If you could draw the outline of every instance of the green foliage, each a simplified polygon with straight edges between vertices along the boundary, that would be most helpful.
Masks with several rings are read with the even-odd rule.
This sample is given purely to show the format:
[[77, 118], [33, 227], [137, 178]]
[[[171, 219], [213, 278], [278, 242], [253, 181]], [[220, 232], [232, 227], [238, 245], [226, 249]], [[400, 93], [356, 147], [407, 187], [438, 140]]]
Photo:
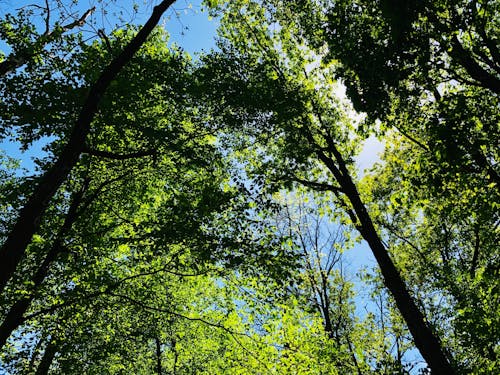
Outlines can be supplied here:
[[[26, 254], [0, 299], [2, 325], [15, 324], [1, 353], [2, 368], [12, 373], [32, 373], [47, 359], [51, 373], [300, 374], [393, 374], [426, 373], [427, 369], [411, 356], [416, 349], [396, 301], [388, 294], [382, 274], [371, 271], [358, 280], [343, 263], [345, 253], [367, 235], [359, 204], [428, 322], [441, 341], [458, 373], [489, 374], [498, 367], [499, 307], [499, 196], [498, 145], [500, 141], [498, 106], [498, 1], [285, 1], [240, 1], [205, 1], [213, 14], [222, 17], [217, 50], [193, 60], [178, 47], [168, 47], [168, 34], [159, 27], [105, 91], [78, 162], [51, 201]], [[33, 8], [25, 8], [0, 20], [0, 37], [10, 48], [0, 63], [15, 61], [0, 77], [0, 137], [16, 139], [22, 150], [43, 139], [48, 156], [38, 160], [34, 176], [18, 176], [16, 163], [2, 153], [0, 161], [0, 237], [4, 242], [38, 179], [55, 161], [68, 140], [87, 93], [105, 68], [139, 30], [132, 24], [90, 41], [55, 22], [44, 32], [35, 28]], [[364, 140], [375, 133], [386, 146], [381, 161], [359, 179], [355, 161]], [[339, 95], [339, 78], [346, 86], [351, 104]], [[368, 114], [363, 121], [354, 109]], [[14, 314], [24, 302], [26, 309]]]

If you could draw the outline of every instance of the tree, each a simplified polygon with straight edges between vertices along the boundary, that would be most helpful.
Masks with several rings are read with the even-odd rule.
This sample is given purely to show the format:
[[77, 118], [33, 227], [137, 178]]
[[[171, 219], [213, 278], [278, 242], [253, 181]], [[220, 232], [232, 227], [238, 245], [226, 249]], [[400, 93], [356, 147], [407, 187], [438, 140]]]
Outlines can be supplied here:
[[[115, 288], [118, 282], [134, 271], [141, 273], [159, 268], [161, 263], [178, 259], [182, 254], [180, 247], [193, 250], [188, 263], [193, 267], [216, 262], [220, 265], [247, 267], [253, 263], [268, 262], [276, 247], [262, 235], [258, 242], [247, 240], [262, 233], [256, 221], [253, 226], [246, 222], [248, 203], [245, 197], [237, 197], [237, 187], [230, 186], [228, 169], [215, 144], [214, 130], [203, 124], [207, 114], [182, 91], [190, 78], [191, 62], [186, 54], [174, 48], [167, 49], [165, 32], [157, 30], [136, 54], [122, 76], [116, 78], [102, 101], [99, 114], [84, 146], [85, 153], [49, 206], [50, 220], [44, 221], [11, 283], [9, 293], [4, 294], [4, 318], [0, 328], [2, 346], [18, 327], [29, 323], [29, 316], [45, 310], [49, 315], [55, 309], [86, 295], [91, 299]], [[133, 30], [117, 33], [106, 42], [83, 46], [81, 52], [74, 55], [74, 71], [68, 71], [69, 75], [78, 76], [82, 82], [91, 82], [97, 66], [106, 65], [114, 50], [118, 50], [133, 37]], [[33, 121], [33, 114], [22, 112], [25, 104], [16, 99], [28, 81], [41, 93], [53, 89], [52, 84], [25, 76], [4, 100], [20, 125]], [[42, 101], [39, 105], [42, 119], [60, 119], [65, 110]], [[273, 273], [285, 268], [292, 259], [281, 253], [282, 267], [275, 267]], [[74, 92], [66, 89], [67, 96], [61, 95], [65, 103], [73, 99]], [[58, 148], [57, 142], [50, 147]]]
[[39, 226], [48, 203], [65, 180], [83, 152], [87, 136], [91, 129], [91, 124], [96, 114], [100, 101], [106, 90], [117, 75], [144, 43], [147, 38], [159, 21], [162, 15], [174, 1], [164, 1], [155, 7], [150, 18], [137, 34], [109, 64], [90, 87], [86, 99], [82, 104], [81, 109], [65, 146], [61, 151], [56, 161], [43, 175], [29, 198], [19, 213], [16, 223], [12, 228], [1, 248], [0, 253], [4, 261], [0, 269], [0, 292], [4, 289], [7, 282], [13, 275], [17, 266], [24, 256], [26, 249]]
[[[95, 6], [87, 10], [81, 16], [76, 17], [70, 13], [67, 17], [72, 20], [62, 26], [60, 19], [54, 22], [51, 15], [56, 12], [63, 13], [60, 4], [57, 4], [53, 7], [47, 0], [44, 5], [31, 4], [19, 8], [16, 15], [10, 14], [6, 14], [4, 19], [0, 23], [0, 33], [1, 39], [9, 45], [12, 50], [5, 57], [2, 52], [2, 58], [0, 64], [0, 76], [6, 75], [28, 64], [28, 69], [32, 68], [41, 62], [39, 60], [50, 60], [50, 56], [46, 48], [52, 44], [61, 47], [71, 39], [66, 34], [74, 30], [82, 27], [95, 10]], [[35, 25], [30, 20], [35, 14], [34, 8], [42, 11], [44, 26], [42, 33], [37, 31]], [[66, 18], [66, 14], [60, 14], [61, 19]]]
[[[348, 267], [344, 258], [347, 252], [354, 252], [352, 234], [347, 228], [336, 223], [340, 210], [332, 207], [329, 199], [320, 195], [306, 194], [299, 189], [286, 200], [283, 210], [280, 227], [289, 232], [294, 239], [299, 252], [303, 252], [302, 267], [295, 279], [297, 284], [291, 288], [290, 293], [298, 299], [298, 308], [313, 312], [321, 316], [324, 332], [329, 341], [330, 351], [318, 356], [322, 361], [331, 361], [334, 369], [340, 373], [353, 373], [362, 374], [368, 371], [378, 371], [405, 374], [417, 364], [404, 359], [406, 350], [413, 345], [404, 337], [409, 334], [404, 328], [400, 318], [384, 292], [383, 285], [379, 285], [377, 278], [373, 279], [365, 278], [353, 282], [352, 268]], [[374, 284], [373, 296], [369, 299], [373, 305], [362, 317], [360, 302], [356, 303], [354, 299], [360, 300], [354, 289], [363, 290]]]
[[[330, 191], [337, 195], [337, 204], [344, 206], [350, 221], [369, 244], [381, 269], [385, 282], [408, 326], [417, 346], [431, 368], [437, 371], [452, 373], [452, 367], [439, 339], [427, 323], [389, 254], [368, 212], [350, 171], [350, 161], [355, 149], [355, 139], [347, 118], [338, 108], [328, 84], [331, 80], [327, 66], [313, 67], [314, 57], [303, 57], [306, 46], [300, 43], [300, 35], [295, 39], [293, 24], [285, 25], [272, 34], [266, 20], [266, 12], [273, 14], [272, 8], [265, 10], [253, 2], [245, 3], [245, 9], [240, 4], [227, 13], [232, 15], [226, 34], [233, 44], [223, 49], [227, 73], [220, 72], [220, 77], [227, 77], [235, 86], [232, 91], [245, 93], [237, 98], [227, 98], [226, 106], [232, 105], [236, 108], [225, 112], [231, 122], [233, 114], [239, 115], [252, 132], [252, 137], [261, 135], [262, 145], [270, 155], [260, 166], [259, 172], [265, 175], [271, 173], [275, 179], [301, 182], [313, 188]], [[316, 180], [312, 180], [307, 170], [316, 169]], [[245, 41], [242, 35], [253, 35], [252, 39]], [[231, 26], [234, 19], [238, 19], [238, 27]], [[275, 137], [275, 141], [269, 143], [270, 133]], [[334, 183], [328, 181], [330, 175]]]
[[[326, 48], [323, 61], [337, 60], [335, 75], [345, 81], [348, 93], [356, 108], [367, 113], [368, 119], [364, 128], [383, 134], [388, 130], [388, 147], [384, 161], [368, 184], [375, 204], [371, 206], [374, 216], [393, 243], [395, 258], [427, 303], [428, 314], [435, 315], [435, 327], [449, 327], [456, 332], [448, 341], [464, 373], [490, 371], [498, 361], [497, 346], [493, 344], [496, 324], [490, 324], [498, 314], [496, 310], [498, 265], [497, 259], [498, 225], [499, 184], [498, 159], [498, 106], [499, 58], [496, 37], [498, 33], [498, 2], [365, 2], [361, 1], [319, 2], [296, 4], [308, 14], [298, 11], [291, 13], [299, 16], [305, 37], [313, 48]], [[431, 302], [437, 293], [447, 303]], [[481, 306], [472, 316], [468, 306]], [[473, 338], [467, 338], [466, 331], [478, 332]]]
[[[464, 367], [462, 372], [487, 373], [496, 366], [497, 356], [493, 337], [497, 335], [495, 321], [498, 315], [496, 300], [497, 293], [497, 253], [496, 211], [488, 193], [488, 186], [471, 188], [470, 183], [478, 184], [476, 178], [468, 175], [468, 181], [462, 176], [456, 179], [462, 184], [443, 183], [442, 189], [433, 189], [421, 182], [423, 178], [428, 182], [429, 171], [426, 165], [428, 157], [422, 149], [403, 139], [395, 137], [396, 143], [385, 153], [383, 165], [378, 166], [374, 175], [367, 178], [366, 185], [371, 191], [375, 199], [372, 208], [394, 251], [394, 256], [413, 286], [415, 293], [420, 295], [425, 302], [428, 318], [443, 331], [442, 335]], [[465, 332], [476, 332], [472, 336]], [[441, 193], [447, 191], [447, 196]]]
[[[53, 206], [49, 206], [52, 216], [55, 220], [43, 222], [36, 241], [31, 244], [30, 255], [31, 259], [26, 259], [23, 269], [17, 269], [18, 285], [31, 280], [26, 277], [26, 270], [33, 275], [32, 280], [36, 290], [48, 275], [49, 269], [61, 254], [69, 252], [65, 247], [65, 242], [70, 241], [71, 230], [80, 216], [94, 204], [96, 199], [102, 199], [103, 191], [122, 183], [124, 178], [132, 179], [134, 175], [144, 173], [142, 177], [150, 175], [155, 163], [151, 158], [153, 154], [150, 149], [133, 152], [125, 149], [122, 153], [119, 148], [142, 147], [140, 143], [131, 143], [131, 139], [138, 130], [121, 128], [121, 138], [104, 125], [109, 126], [119, 120], [104, 112], [104, 105], [100, 114], [101, 125], [95, 125], [99, 130], [94, 130], [92, 137], [81, 146], [89, 154], [95, 154], [81, 158], [78, 168], [70, 175], [72, 179], [63, 186], [67, 193], [59, 192]], [[59, 121], [64, 124], [66, 120], [60, 115], [66, 111], [60, 107], [52, 107], [52, 111], [45, 109], [51, 105], [44, 102], [30, 104], [40, 106], [39, 118], [23, 111], [27, 103], [17, 100], [26, 83], [31, 78], [28, 72], [20, 85], [17, 78], [11, 88], [10, 95], [6, 96], [4, 102], [11, 113], [16, 113], [17, 125], [28, 123], [34, 127], [51, 117], [53, 121]], [[78, 68], [79, 72], [74, 71], [68, 74], [80, 74], [86, 81], [92, 81], [91, 70], [81, 71], [82, 66], [87, 70], [90, 66], [105, 65], [107, 59], [101, 54], [103, 45], [90, 47], [86, 47], [86, 51], [74, 57], [76, 61], [85, 59]], [[45, 92], [49, 95], [53, 93], [54, 83], [41, 81], [34, 77], [33, 88], [37, 88], [40, 93]], [[11, 318], [20, 321], [29, 304], [29, 299], [24, 298], [23, 308], [20, 310], [20, 301], [16, 301], [16, 308], [10, 310]], [[75, 99], [73, 91], [61, 83], [61, 92], [67, 92], [68, 96], [61, 95], [63, 105]], [[118, 152], [99, 151], [103, 136], [107, 137], [107, 148]], [[132, 90], [128, 99], [139, 100], [140, 88], [133, 93]], [[58, 223], [59, 211], [67, 211], [64, 223]], [[126, 44], [130, 38], [125, 36], [117, 41], [115, 47], [120, 47], [119, 43]], [[45, 239], [43, 231], [49, 232], [60, 232], [53, 238], [49, 234]], [[7, 336], [2, 335], [3, 341], [16, 326], [8, 325], [10, 331], [6, 332]], [[120, 93], [115, 91], [115, 100], [119, 102]], [[171, 69], [177, 59], [173, 56]], [[65, 199], [65, 194], [70, 194], [71, 199]], [[147, 193], [147, 189], [143, 189], [139, 194]], [[120, 104], [126, 106], [123, 98]], [[57, 145], [52, 145], [57, 153]], [[155, 183], [151, 179], [149, 187]], [[156, 162], [159, 172], [161, 167]], [[96, 178], [98, 173], [103, 174]], [[143, 137], [143, 142], [148, 140]]]
[[[89, 340], [89, 332], [104, 334], [114, 311], [121, 311], [115, 324], [123, 335], [115, 342], [116, 349], [135, 351], [126, 341], [134, 309], [138, 307], [144, 322], [155, 322], [151, 310], [163, 317], [184, 318], [167, 299], [168, 309], [156, 303], [168, 297], [158, 285], [162, 274], [188, 272], [196, 275], [211, 265], [254, 270], [260, 269], [283, 276], [287, 266], [296, 258], [277, 250], [273, 234], [256, 220], [249, 221], [248, 197], [238, 195], [240, 187], [230, 183], [227, 166], [215, 142], [217, 129], [206, 125], [210, 113], [185, 94], [193, 67], [190, 58], [180, 50], [166, 47], [167, 35], [157, 29], [137, 50], [127, 66], [110, 82], [83, 143], [77, 147], [82, 151], [67, 177], [47, 204], [46, 212], [2, 296], [2, 321], [0, 329], [4, 363], [14, 371], [32, 371], [37, 365], [40, 373], [62, 368], [72, 371], [75, 351], [86, 347], [90, 367], [113, 363], [113, 358], [123, 359], [109, 345], [109, 337], [104, 337], [104, 347], [95, 348]], [[92, 86], [100, 67], [106, 70], [120, 52], [138, 38], [132, 26], [91, 44], [79, 43], [70, 62], [60, 62], [60, 69], [54, 77], [46, 75], [53, 66], [41, 66], [39, 71], [21, 70], [4, 77], [3, 119], [25, 145], [45, 135], [60, 137], [46, 146], [57, 158], [67, 147], [62, 142], [73, 133], [67, 119], [79, 117], [67, 108], [79, 108], [87, 87]], [[145, 331], [142, 336], [155, 343], [158, 363], [164, 339], [176, 341], [175, 336], [141, 325]], [[19, 193], [22, 206], [38, 188], [29, 178], [19, 178], [27, 184]], [[15, 199], [9, 199], [5, 210], [6, 236], [12, 230]], [[40, 170], [54, 170], [50, 160], [39, 161]], [[7, 193], [16, 180], [12, 178], [1, 185]], [[25, 95], [27, 85], [36, 95]], [[281, 265], [273, 266], [278, 253]], [[156, 283], [147, 284], [148, 278], [154, 278]]]

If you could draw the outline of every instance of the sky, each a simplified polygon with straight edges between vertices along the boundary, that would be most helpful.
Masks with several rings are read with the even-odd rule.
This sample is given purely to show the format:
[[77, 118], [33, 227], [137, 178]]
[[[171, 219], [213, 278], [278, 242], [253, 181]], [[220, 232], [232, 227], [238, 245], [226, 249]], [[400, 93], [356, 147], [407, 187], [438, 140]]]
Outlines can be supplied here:
[[[208, 51], [215, 46], [215, 39], [218, 23], [216, 19], [209, 19], [208, 14], [204, 11], [200, 0], [177, 0], [174, 4], [165, 14], [161, 23], [171, 35], [170, 42], [176, 44], [193, 56], [202, 51]], [[93, 6], [97, 7], [93, 21], [101, 27], [106, 28], [111, 28], [118, 22], [120, 17], [139, 24], [146, 21], [152, 10], [152, 5], [150, 1], [139, 0], [141, 4], [136, 14], [132, 16], [133, 1], [127, 0], [121, 1], [111, 7], [105, 9], [109, 12], [106, 18], [100, 18], [99, 8], [108, 1], [85, 0], [79, 2], [78, 6], [72, 10], [75, 14], [80, 15]], [[4, 150], [6, 154], [21, 161], [21, 168], [24, 168], [24, 173], [30, 174], [34, 173], [33, 157], [39, 157], [44, 155], [43, 147], [49, 139], [44, 139], [35, 143], [25, 152], [19, 151], [19, 144], [11, 140], [7, 140], [0, 143], [0, 150]], [[378, 155], [384, 147], [375, 137], [371, 137], [366, 140], [362, 151], [356, 159], [356, 163], [361, 176], [365, 169], [369, 168], [379, 159]], [[366, 245], [360, 243], [353, 251], [346, 254], [347, 260], [355, 268], [374, 265], [374, 259]], [[19, 7], [19, 2], [9, 0], [0, 2], [0, 18], [6, 12], [11, 12]], [[4, 44], [0, 43], [0, 50], [9, 53]], [[345, 90], [340, 89], [337, 94], [344, 96]], [[44, 2], [37, 0], [41, 5]]]
[[[170, 42], [176, 44], [193, 56], [202, 51], [208, 51], [215, 46], [215, 39], [218, 23], [216, 19], [211, 19], [203, 8], [201, 0], [177, 0], [165, 14], [161, 23], [170, 34]], [[70, 10], [79, 16], [94, 6], [98, 9], [92, 16], [95, 23], [100, 27], [111, 29], [116, 23], [120, 23], [120, 18], [137, 23], [142, 23], [146, 21], [152, 10], [151, 1], [142, 0], [135, 16], [131, 10], [134, 2], [130, 0], [121, 1], [111, 7], [104, 7], [109, 1], [86, 0], [79, 2], [77, 7]], [[44, 154], [43, 147], [49, 140], [45, 139], [35, 143], [25, 152], [19, 151], [19, 145], [11, 140], [0, 142], [0, 148], [10, 156], [21, 161], [21, 168], [25, 168], [30, 174], [34, 168], [32, 158]], [[384, 147], [376, 138], [372, 137], [366, 141], [363, 149], [356, 161], [360, 172], [372, 166], [375, 161], [379, 160], [378, 155]], [[10, 0], [0, 2], [0, 17], [7, 13], [19, 8], [21, 2]], [[107, 17], [101, 17], [98, 10], [103, 7], [109, 12]], [[7, 54], [10, 48], [0, 41], [0, 50]], [[40, 27], [43, 27], [43, 19], [40, 18]], [[25, 3], [33, 4], [37, 2], [30, 1]], [[342, 90], [338, 93], [343, 96]]]

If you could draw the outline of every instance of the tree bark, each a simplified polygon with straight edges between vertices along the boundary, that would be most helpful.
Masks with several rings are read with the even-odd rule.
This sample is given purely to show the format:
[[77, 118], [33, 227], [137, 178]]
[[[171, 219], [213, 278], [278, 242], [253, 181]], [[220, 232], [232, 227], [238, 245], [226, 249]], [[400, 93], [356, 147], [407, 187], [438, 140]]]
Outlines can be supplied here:
[[382, 242], [367, 210], [348, 171], [344, 160], [330, 138], [329, 142], [329, 151], [333, 154], [337, 164], [322, 152], [318, 152], [318, 156], [332, 173], [352, 205], [357, 220], [354, 224], [371, 249], [380, 268], [385, 285], [392, 295], [400, 312], [403, 317], [414, 340], [415, 344], [422, 356], [434, 373], [439, 374], [454, 374], [455, 372], [448, 359], [439, 339], [428, 325], [424, 316], [417, 306], [399, 272]]
[[67, 251], [62, 241], [78, 218], [96, 198], [103, 187], [111, 183], [120, 179], [126, 175], [122, 175], [117, 178], [106, 181], [98, 186], [96, 190], [88, 197], [84, 198], [90, 183], [90, 178], [85, 178], [81, 189], [74, 193], [63, 224], [59, 230], [57, 235], [50, 249], [45, 256], [44, 260], [35, 273], [31, 280], [33, 284], [33, 290], [23, 298], [15, 302], [6, 314], [0, 326], [0, 349], [4, 346], [7, 340], [15, 329], [16, 329], [27, 320], [25, 315], [35, 297], [37, 289], [40, 287], [48, 274], [51, 265], [63, 251]]
[[161, 348], [161, 343], [159, 338], [157, 337], [155, 337], [156, 351], [156, 362], [157, 360], [156, 369], [158, 375], [162, 375], [163, 373], [161, 355], [162, 355]]
[[422, 356], [434, 373], [439, 374], [454, 374], [455, 372], [439, 340], [427, 323], [425, 318], [407, 289], [406, 285], [383, 243], [359, 194], [350, 174], [345, 161], [328, 132], [328, 128], [314, 102], [313, 109], [322, 127], [326, 131], [322, 135], [327, 145], [326, 149], [319, 147], [309, 129], [306, 134], [309, 143], [315, 148], [319, 160], [326, 166], [340, 186], [343, 193], [348, 199], [353, 209], [346, 207], [346, 211], [356, 228], [368, 244], [378, 264], [382, 274], [384, 283], [395, 300], [396, 305], [407, 325], [416, 345]]
[[23, 298], [15, 302], [9, 310], [6, 315], [0, 326], [0, 349], [4, 346], [7, 340], [14, 330], [20, 326], [24, 321], [24, 316], [35, 296], [35, 292], [43, 282], [47, 275], [51, 264], [61, 252], [62, 248], [62, 240], [64, 236], [71, 228], [73, 224], [79, 216], [78, 209], [81, 203], [86, 187], [84, 186], [81, 190], [77, 191], [72, 197], [70, 206], [67, 213], [63, 224], [58, 233], [54, 242], [45, 257], [42, 263], [37, 270], [32, 279], [33, 285], [33, 291]]
[[68, 142], [54, 164], [45, 173], [40, 179], [36, 188], [24, 207], [20, 210], [18, 218], [7, 239], [0, 250], [0, 293], [3, 292], [8, 281], [13, 275], [18, 265], [24, 256], [27, 247], [31, 241], [33, 236], [39, 228], [43, 215], [50, 201], [68, 176], [72, 169], [77, 163], [85, 145], [86, 137], [90, 130], [90, 126], [98, 109], [100, 101], [111, 82], [145, 42], [165, 11], [173, 4], [175, 0], [164, 0], [154, 8], [151, 16], [146, 23], [123, 50], [103, 71], [97, 81], [93, 84], [83, 105]]
[[51, 365], [57, 353], [57, 348], [52, 338], [47, 345], [45, 349], [44, 354], [38, 366], [35, 374], [38, 375], [44, 375], [48, 374]]

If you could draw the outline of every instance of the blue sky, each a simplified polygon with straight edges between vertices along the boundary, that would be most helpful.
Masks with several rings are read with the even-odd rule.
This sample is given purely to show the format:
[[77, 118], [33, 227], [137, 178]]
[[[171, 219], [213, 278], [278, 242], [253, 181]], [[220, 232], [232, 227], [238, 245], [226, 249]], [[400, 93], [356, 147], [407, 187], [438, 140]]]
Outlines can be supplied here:
[[[161, 23], [171, 35], [170, 42], [176, 44], [195, 57], [196, 52], [207, 51], [215, 46], [215, 39], [218, 23], [216, 19], [210, 19], [207, 13], [203, 11], [201, 0], [190, 1], [186, 0], [178, 0], [165, 14]], [[114, 27], [114, 23], [119, 23], [118, 19], [120, 15], [139, 24], [146, 21], [152, 10], [151, 2], [140, 6], [136, 15], [132, 16], [133, 1], [129, 0], [122, 1], [106, 9], [109, 13], [106, 18], [99, 18], [99, 8], [103, 6], [101, 1], [91, 0], [79, 1], [79, 5], [72, 10], [80, 15], [93, 6], [97, 7], [93, 21], [100, 26], [110, 28]], [[0, 143], [0, 149], [4, 150], [6, 154], [21, 161], [21, 167], [29, 174], [34, 173], [33, 157], [38, 157], [44, 154], [42, 149], [48, 140], [46, 139], [34, 143], [26, 152], [20, 152], [18, 143], [7, 140]], [[351, 264], [354, 270], [364, 266], [370, 267], [374, 265], [374, 260], [371, 252], [363, 242], [352, 250], [346, 253], [346, 261]], [[369, 167], [378, 159], [377, 155], [382, 149], [382, 145], [374, 138], [369, 138], [366, 142], [366, 146], [356, 160], [360, 173], [364, 169]], [[5, 12], [10, 12], [19, 7], [18, 2], [8, 1], [0, 3], [0, 16]], [[7, 52], [4, 45], [0, 44], [0, 48]], [[38, 0], [41, 5], [43, 1]], [[343, 96], [343, 92], [338, 93]]]
[[[161, 23], [171, 36], [170, 42], [181, 47], [194, 57], [197, 52], [210, 50], [215, 44], [216, 31], [218, 24], [217, 19], [210, 19], [207, 13], [203, 11], [202, 1], [177, 0], [174, 4], [165, 14]], [[138, 7], [137, 15], [133, 15], [133, 0], [118, 1], [113, 6], [103, 7], [108, 13], [107, 17], [101, 17], [100, 8], [110, 1], [86, 0], [80, 2], [71, 11], [78, 15], [82, 15], [88, 8], [97, 7], [92, 19], [100, 27], [111, 29], [116, 23], [120, 23], [119, 19], [120, 15], [125, 19], [140, 24], [144, 23], [150, 15], [152, 10], [151, 1], [138, 1], [143, 4]], [[7, 139], [0, 143], [0, 148], [9, 156], [20, 161], [20, 174], [33, 174], [35, 166], [32, 158], [44, 155], [43, 146], [47, 143], [47, 139], [36, 142], [25, 152], [20, 151], [19, 144], [11, 140]], [[0, 19], [7, 13], [15, 13], [17, 9], [25, 4], [38, 4], [43, 5], [44, 1], [16, 1], [9, 0], [0, 2]], [[9, 54], [9, 47], [0, 40], [0, 50], [5, 54]], [[43, 20], [41, 17], [39, 27], [43, 27]]]
[[[194, 56], [198, 52], [207, 51], [215, 46], [215, 39], [218, 23], [216, 19], [210, 19], [207, 13], [203, 11], [201, 0], [190, 1], [186, 0], [178, 0], [166, 13], [161, 23], [171, 35], [170, 42], [176, 44]], [[133, 1], [129, 0], [122, 1], [112, 7], [107, 8], [109, 15], [105, 18], [99, 18], [99, 8], [102, 7], [102, 2], [94, 0], [81, 1], [74, 10], [75, 14], [82, 14], [94, 5], [97, 9], [93, 19], [99, 26], [111, 28], [117, 23], [120, 15], [139, 24], [146, 21], [152, 10], [151, 2], [140, 6], [136, 15], [132, 16]], [[20, 152], [18, 143], [7, 140], [0, 143], [0, 149], [4, 150], [6, 154], [21, 161], [21, 168], [25, 168], [28, 174], [34, 173], [34, 165], [32, 158], [45, 154], [42, 149], [48, 140], [36, 141], [26, 152]], [[378, 159], [377, 155], [382, 149], [382, 145], [375, 138], [371, 138], [366, 141], [366, 146], [356, 160], [360, 171], [371, 166]], [[374, 261], [370, 251], [365, 244], [359, 244], [353, 251], [346, 253], [347, 261], [356, 269], [363, 266], [372, 266]], [[12, 1], [0, 2], [0, 17], [6, 12], [12, 12], [19, 7], [19, 3]], [[0, 44], [0, 49], [8, 53], [4, 45]], [[43, 1], [38, 0], [42, 5]]]
[[[194, 57], [197, 52], [207, 51], [214, 47], [218, 23], [216, 19], [209, 19], [208, 15], [203, 9], [202, 0], [177, 0], [165, 14], [162, 24], [171, 36], [170, 41], [181, 47]], [[85, 0], [80, 2], [72, 11], [79, 16], [94, 5], [98, 10], [91, 16], [98, 27], [110, 29], [114, 27], [116, 23], [120, 23], [119, 16], [139, 24], [146, 21], [152, 10], [151, 1], [143, 1], [136, 14], [132, 11], [134, 2], [130, 0], [120, 1], [112, 6], [105, 7], [103, 4], [110, 1]], [[36, 142], [25, 152], [20, 151], [17, 143], [8, 140], [0, 143], [0, 147], [11, 157], [21, 160], [21, 166], [31, 172], [34, 167], [32, 157], [42, 155], [45, 141]], [[382, 145], [374, 137], [367, 140], [366, 145], [356, 160], [360, 171], [370, 167], [378, 159], [377, 154], [383, 149]], [[9, 12], [14, 12], [20, 6], [21, 2], [9, 0], [0, 2], [0, 17]], [[9, 48], [0, 41], [0, 50], [8, 54]], [[109, 14], [103, 18], [99, 9], [104, 8]], [[43, 5], [43, 1], [26, 1], [26, 4], [39, 3]], [[43, 27], [43, 21], [40, 17], [40, 27]]]

